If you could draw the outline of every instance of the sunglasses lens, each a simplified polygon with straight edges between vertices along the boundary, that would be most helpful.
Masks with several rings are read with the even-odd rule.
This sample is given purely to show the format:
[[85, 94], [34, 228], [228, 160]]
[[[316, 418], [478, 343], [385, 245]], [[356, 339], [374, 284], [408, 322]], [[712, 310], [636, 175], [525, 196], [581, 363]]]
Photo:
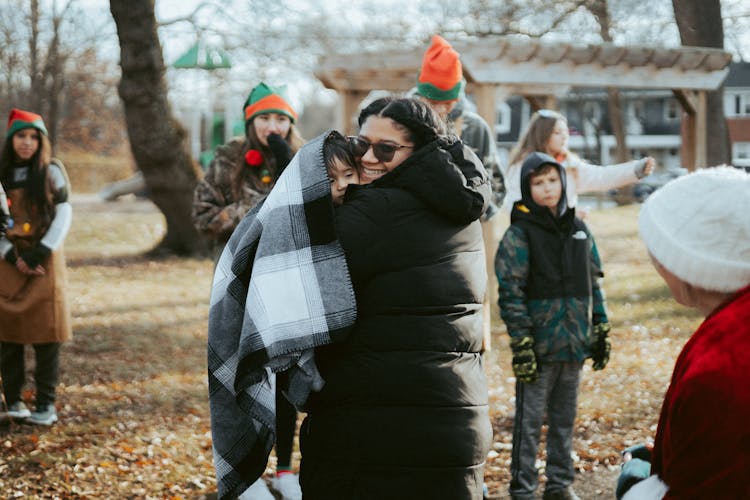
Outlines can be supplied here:
[[549, 109], [541, 109], [537, 111], [538, 115], [544, 118], [556, 118], [560, 115], [557, 112]]
[[377, 159], [384, 163], [389, 162], [394, 159], [393, 158], [397, 149], [395, 146], [383, 143], [377, 143], [372, 145], [374, 154]]
[[363, 157], [369, 147], [369, 143], [355, 136], [347, 137], [351, 152], [356, 157], [358, 158]]
[[396, 146], [384, 143], [378, 143], [372, 144], [367, 141], [366, 140], [356, 136], [350, 136], [348, 139], [351, 150], [355, 157], [360, 158], [364, 156], [370, 147], [372, 147], [374, 157], [382, 162], [390, 162], [394, 157], [398, 147]]

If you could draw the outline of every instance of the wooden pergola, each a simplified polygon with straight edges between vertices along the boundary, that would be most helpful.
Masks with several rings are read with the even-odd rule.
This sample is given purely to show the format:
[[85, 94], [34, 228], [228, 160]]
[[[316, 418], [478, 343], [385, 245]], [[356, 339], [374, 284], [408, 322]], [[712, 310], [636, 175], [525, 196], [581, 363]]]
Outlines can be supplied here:
[[[473, 95], [480, 115], [490, 124], [496, 121], [497, 101], [509, 95], [520, 95], [527, 99], [533, 108], [555, 108], [557, 97], [563, 95], [572, 87], [601, 87], [664, 89], [671, 90], [681, 104], [686, 115], [683, 149], [687, 152], [684, 163], [691, 170], [706, 163], [706, 92], [719, 88], [727, 75], [731, 54], [719, 49], [696, 47], [664, 48], [641, 46], [620, 46], [608, 43], [583, 45], [563, 43], [546, 43], [537, 39], [504, 37], [490, 37], [473, 41], [451, 43], [460, 54], [468, 93]], [[315, 74], [324, 85], [339, 92], [341, 98], [339, 126], [349, 133], [354, 133], [352, 118], [362, 100], [373, 90], [404, 92], [414, 87], [425, 47], [403, 50], [371, 53], [331, 54], [321, 58]]]

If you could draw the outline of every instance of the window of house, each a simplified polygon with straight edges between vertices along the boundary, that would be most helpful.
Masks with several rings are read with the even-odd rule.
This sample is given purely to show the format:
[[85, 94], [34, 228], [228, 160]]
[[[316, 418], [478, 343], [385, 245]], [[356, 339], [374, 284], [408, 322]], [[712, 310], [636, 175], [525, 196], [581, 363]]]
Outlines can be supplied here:
[[632, 101], [629, 106], [629, 111], [632, 117], [640, 121], [644, 119], [645, 112], [644, 109], [644, 105], [643, 101]]
[[733, 164], [738, 165], [750, 165], [750, 142], [735, 142], [732, 146], [732, 160]]
[[590, 101], [586, 101], [583, 106], [583, 113], [587, 121], [599, 124], [602, 113], [601, 107], [599, 102]]
[[673, 122], [679, 120], [680, 116], [680, 106], [676, 99], [670, 99], [665, 100], [664, 107], [664, 120], [666, 121]]
[[505, 134], [510, 133], [511, 129], [511, 109], [509, 105], [505, 102], [501, 102], [497, 108], [497, 120], [495, 126], [495, 134]]
[[725, 99], [725, 103], [728, 99], [728, 106], [725, 105], [725, 109], [727, 116], [732, 117], [750, 116], [750, 91], [741, 91], [728, 95]]

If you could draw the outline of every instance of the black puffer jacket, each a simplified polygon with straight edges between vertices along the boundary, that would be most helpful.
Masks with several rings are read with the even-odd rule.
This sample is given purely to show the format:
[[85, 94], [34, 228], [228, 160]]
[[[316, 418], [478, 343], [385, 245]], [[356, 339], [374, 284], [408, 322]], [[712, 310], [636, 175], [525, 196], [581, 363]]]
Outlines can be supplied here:
[[492, 438], [487, 402], [487, 386], [480, 352], [482, 337], [482, 305], [486, 284], [485, 260], [479, 219], [492, 195], [485, 171], [476, 156], [459, 143], [434, 142], [417, 151], [401, 165], [372, 184], [347, 193], [346, 203], [337, 211], [337, 229], [347, 257], [357, 297], [358, 319], [347, 341], [315, 351], [318, 366], [326, 383], [323, 390], [310, 398], [309, 411], [300, 435], [303, 460], [301, 478], [305, 499], [482, 499], [483, 466]]

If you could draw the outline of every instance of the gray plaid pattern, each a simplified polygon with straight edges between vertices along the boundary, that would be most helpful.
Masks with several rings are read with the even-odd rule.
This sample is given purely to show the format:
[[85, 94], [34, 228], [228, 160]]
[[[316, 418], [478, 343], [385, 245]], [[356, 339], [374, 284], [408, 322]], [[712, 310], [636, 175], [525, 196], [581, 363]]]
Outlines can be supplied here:
[[275, 373], [289, 369], [289, 385], [287, 396], [298, 408], [303, 408], [310, 391], [321, 389], [324, 383], [316, 367], [313, 354], [315, 347], [341, 341], [356, 320], [356, 301], [343, 251], [335, 235], [329, 182], [321, 150], [327, 133], [313, 140], [300, 150], [286, 169], [267, 198], [247, 214], [232, 235], [217, 263], [210, 302], [208, 344], [209, 390], [214, 461], [217, 477], [219, 498], [237, 497], [262, 474], [275, 439]]

